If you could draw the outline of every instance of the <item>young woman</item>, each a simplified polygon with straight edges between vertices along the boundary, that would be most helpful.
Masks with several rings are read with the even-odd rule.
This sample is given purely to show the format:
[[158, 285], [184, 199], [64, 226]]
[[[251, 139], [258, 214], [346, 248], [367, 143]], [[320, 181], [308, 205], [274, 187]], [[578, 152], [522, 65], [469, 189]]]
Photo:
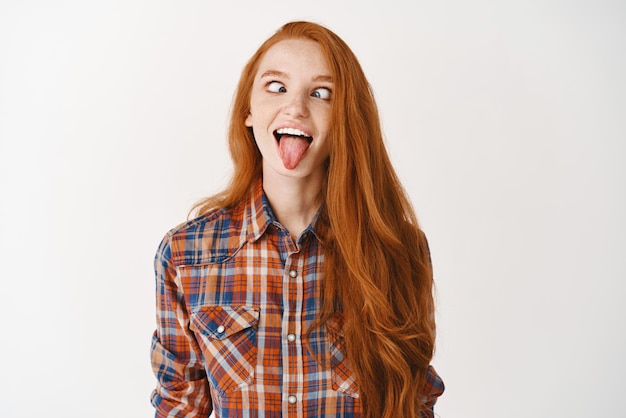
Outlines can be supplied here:
[[443, 382], [429, 364], [433, 355], [435, 339], [433, 284], [428, 246], [410, 203], [392, 167], [385, 148], [372, 91], [354, 54], [336, 34], [317, 24], [294, 21], [283, 26], [259, 48], [243, 70], [234, 101], [229, 132], [229, 144], [235, 172], [227, 189], [197, 205], [198, 217], [170, 231], [160, 245], [156, 258], [157, 329], [152, 342], [152, 364], [159, 383], [151, 398], [158, 417], [208, 416], [214, 410], [216, 417], [433, 417], [433, 405], [443, 390]]

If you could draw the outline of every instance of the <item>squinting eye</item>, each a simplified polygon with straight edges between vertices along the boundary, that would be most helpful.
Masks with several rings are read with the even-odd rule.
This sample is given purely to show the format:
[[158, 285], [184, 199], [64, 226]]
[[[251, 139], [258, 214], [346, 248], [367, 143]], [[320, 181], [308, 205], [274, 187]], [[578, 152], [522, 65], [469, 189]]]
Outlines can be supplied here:
[[326, 88], [319, 88], [315, 90], [314, 90], [312, 94], [313, 97], [322, 99], [326, 100], [330, 99], [331, 93], [330, 89]]
[[270, 92], [281, 93], [285, 93], [286, 89], [282, 83], [275, 81], [271, 81], [273, 82], [268, 83], [267, 88]]

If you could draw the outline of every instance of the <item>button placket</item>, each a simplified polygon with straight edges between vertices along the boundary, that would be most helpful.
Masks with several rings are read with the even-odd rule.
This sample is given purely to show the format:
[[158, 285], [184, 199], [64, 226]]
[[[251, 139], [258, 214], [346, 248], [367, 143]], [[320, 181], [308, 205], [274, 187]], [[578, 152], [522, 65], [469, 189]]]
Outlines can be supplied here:
[[299, 407], [303, 400], [299, 395], [302, 391], [302, 385], [297, 376], [303, 373], [302, 364], [297, 361], [300, 348], [299, 336], [303, 312], [303, 276], [305, 267], [299, 253], [293, 253], [288, 256], [284, 265], [283, 275], [284, 279], [283, 284], [284, 311], [283, 320], [283, 351], [284, 355], [283, 360], [286, 364], [285, 371], [283, 375], [283, 385], [285, 405], [288, 409], [283, 410], [283, 414], [293, 414], [293, 408]]

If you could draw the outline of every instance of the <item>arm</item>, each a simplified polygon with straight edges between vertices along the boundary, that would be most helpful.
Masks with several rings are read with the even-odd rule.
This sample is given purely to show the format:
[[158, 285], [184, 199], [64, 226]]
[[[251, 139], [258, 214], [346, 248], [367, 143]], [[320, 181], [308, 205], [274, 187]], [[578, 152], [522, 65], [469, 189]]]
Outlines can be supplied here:
[[434, 418], [434, 406], [439, 396], [441, 396], [445, 389], [443, 381], [432, 366], [429, 366], [426, 375], [426, 381], [422, 393], [425, 400], [424, 408], [421, 414], [421, 418]]
[[176, 283], [176, 270], [171, 261], [171, 249], [169, 235], [162, 241], [155, 258], [157, 328], [153, 336], [151, 350], [152, 367], [157, 379], [157, 386], [152, 395], [151, 401], [156, 410], [155, 418], [174, 417], [209, 416], [212, 410], [212, 405], [201, 352], [193, 334], [188, 328], [189, 318], [182, 291]]
[[[445, 389], [444, 382], [432, 366], [429, 366], [426, 372], [426, 376], [422, 394], [424, 401], [424, 408], [421, 414], [421, 418], [434, 418], [434, 406], [439, 396], [441, 396]], [[430, 270], [432, 276], [433, 273], [433, 268], [431, 254], [427, 238], [424, 233], [420, 231], [424, 241], [428, 257], [428, 263]], [[434, 308], [434, 301], [433, 304], [433, 314], [432, 312], [433, 333], [435, 333]]]

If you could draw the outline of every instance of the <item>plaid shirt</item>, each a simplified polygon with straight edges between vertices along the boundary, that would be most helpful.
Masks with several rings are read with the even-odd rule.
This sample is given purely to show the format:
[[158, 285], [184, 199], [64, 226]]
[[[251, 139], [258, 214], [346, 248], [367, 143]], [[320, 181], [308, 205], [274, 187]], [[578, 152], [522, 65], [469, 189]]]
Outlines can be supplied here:
[[[231, 210], [216, 210], [180, 226], [169, 232], [160, 245], [155, 259], [157, 310], [157, 327], [152, 340], [152, 366], [159, 383], [151, 398], [158, 417], [208, 417], [214, 409], [216, 417], [360, 417], [362, 412], [357, 384], [342, 350], [341, 318], [338, 316], [319, 329], [306, 335], [319, 309], [318, 293], [324, 256], [323, 248], [315, 232], [315, 221], [293, 242], [287, 231], [274, 217], [259, 182], [250, 200]], [[443, 390], [443, 383], [431, 366], [427, 378], [425, 396], [429, 409], [421, 417], [433, 417], [432, 407]]]

